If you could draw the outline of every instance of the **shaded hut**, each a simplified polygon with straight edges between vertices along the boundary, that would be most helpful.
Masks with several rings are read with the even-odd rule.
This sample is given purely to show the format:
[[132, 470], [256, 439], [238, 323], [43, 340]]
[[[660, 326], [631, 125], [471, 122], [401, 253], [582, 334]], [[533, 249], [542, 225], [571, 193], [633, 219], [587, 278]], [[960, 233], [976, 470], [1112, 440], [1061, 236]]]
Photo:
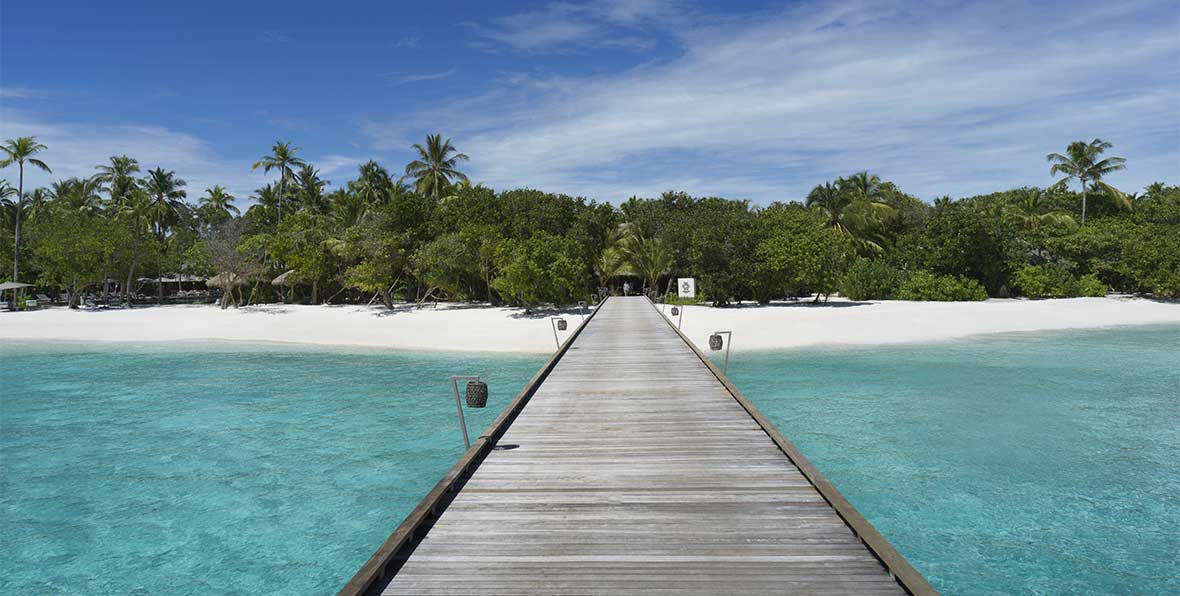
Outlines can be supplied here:
[[279, 289], [280, 296], [285, 304], [287, 300], [285, 290], [294, 284], [294, 280], [293, 277], [297, 270], [291, 269], [274, 278], [271, 282], [271, 285]]
[[223, 290], [220, 302], [221, 309], [228, 308], [232, 293], [235, 288], [240, 286], [246, 284], [246, 280], [241, 276], [236, 273], [228, 272], [222, 272], [206, 280], [207, 287], [215, 287]]

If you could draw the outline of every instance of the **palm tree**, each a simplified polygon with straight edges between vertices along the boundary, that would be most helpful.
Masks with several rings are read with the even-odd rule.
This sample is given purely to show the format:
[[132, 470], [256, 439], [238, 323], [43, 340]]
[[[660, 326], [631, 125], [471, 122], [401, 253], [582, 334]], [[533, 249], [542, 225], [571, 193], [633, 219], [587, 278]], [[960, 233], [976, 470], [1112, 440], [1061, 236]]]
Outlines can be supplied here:
[[246, 212], [246, 216], [264, 225], [272, 225], [278, 222], [275, 216], [278, 210], [279, 197], [276, 187], [270, 184], [264, 186], [255, 190], [254, 195], [255, 204], [249, 207]]
[[16, 203], [9, 198], [15, 196], [18, 191], [5, 180], [0, 180], [0, 225], [7, 226], [11, 225], [15, 220]]
[[388, 171], [374, 161], [370, 160], [360, 166], [358, 179], [349, 183], [350, 191], [356, 194], [365, 209], [373, 205], [388, 203], [392, 197], [395, 186]]
[[99, 172], [94, 178], [100, 183], [106, 186], [109, 203], [113, 206], [119, 205], [137, 185], [135, 174], [141, 172], [137, 160], [125, 155], [109, 157], [109, 164], [96, 166]]
[[319, 177], [319, 171], [309, 164], [304, 164], [295, 176], [297, 198], [303, 209], [321, 214], [327, 211], [327, 202], [323, 190], [329, 182]]
[[416, 192], [438, 199], [444, 196], [449, 186], [455, 181], [464, 181], [468, 178], [457, 169], [459, 163], [470, 160], [466, 154], [458, 153], [449, 138], [443, 142], [440, 134], [427, 135], [426, 147], [414, 143], [413, 148], [419, 153], [419, 159], [410, 162], [406, 167], [402, 181], [412, 177]]
[[1072, 216], [1067, 213], [1053, 209], [1047, 200], [1048, 194], [1038, 188], [1025, 189], [1021, 197], [1016, 201], [1005, 206], [1004, 212], [1012, 217], [1024, 228], [1032, 232], [1037, 232], [1046, 226], [1072, 227], [1076, 224]]
[[223, 187], [219, 185], [206, 189], [206, 195], [199, 198], [199, 208], [209, 222], [219, 222], [224, 221], [234, 216], [240, 215], [240, 210], [232, 202], [236, 199]]
[[19, 257], [21, 212], [23, 205], [23, 178], [24, 166], [26, 162], [47, 172], [52, 173], [49, 167], [41, 160], [32, 156], [48, 148], [44, 144], [37, 143], [35, 137], [19, 137], [15, 139], [7, 139], [0, 149], [6, 155], [0, 162], [0, 168], [4, 168], [14, 163], [18, 164], [19, 172], [14, 229], [14, 239], [13, 282], [19, 282]]
[[854, 174], [846, 178], [841, 178], [837, 180], [837, 184], [841, 192], [849, 194], [853, 200], [860, 199], [870, 201], [879, 201], [881, 194], [881, 182], [878, 176], [870, 174], [866, 171], [862, 171]]
[[1054, 176], [1060, 173], [1067, 175], [1056, 184], [1064, 187], [1069, 180], [1076, 179], [1080, 182], [1082, 197], [1081, 226], [1085, 224], [1087, 189], [1087, 183], [1092, 181], [1092, 186], [1103, 188], [1112, 194], [1125, 207], [1129, 206], [1123, 193], [1101, 180], [1103, 176], [1112, 172], [1125, 169], [1125, 159], [1121, 157], [1111, 157], [1098, 160], [1102, 153], [1114, 145], [1096, 137], [1090, 144], [1083, 141], [1076, 141], [1069, 144], [1064, 155], [1057, 153], [1051, 153], [1046, 156], [1047, 161], [1052, 164], [1050, 168], [1050, 175]]
[[806, 206], [817, 208], [827, 219], [830, 226], [849, 238], [859, 247], [868, 252], [879, 252], [883, 250], [884, 239], [880, 233], [876, 216], [893, 214], [893, 207], [879, 200], [879, 179], [875, 176], [863, 172], [846, 179], [838, 179], [835, 184], [828, 182], [816, 186], [809, 193], [806, 199]]
[[[149, 171], [143, 181], [143, 186], [148, 198], [145, 210], [145, 215], [150, 223], [157, 238], [162, 243], [158, 257], [158, 280], [162, 280], [163, 243], [168, 230], [177, 223], [187, 210], [187, 206], [183, 200], [187, 194], [182, 188], [187, 182], [176, 177], [174, 171], [165, 171], [158, 167]], [[158, 281], [158, 302], [163, 303], [163, 283]]]
[[644, 235], [634, 227], [628, 227], [621, 243], [621, 251], [631, 272], [643, 279], [646, 287], [651, 291], [658, 291], [658, 284], [659, 278], [671, 269], [673, 262], [673, 255], [658, 237]]
[[285, 199], [286, 182], [293, 174], [293, 168], [304, 166], [306, 162], [295, 155], [300, 147], [291, 147], [289, 142], [275, 141], [271, 154], [262, 156], [257, 162], [253, 164], [252, 169], [263, 168], [264, 173], [268, 173], [273, 169], [277, 169], [280, 175], [278, 187], [277, 217], [281, 220], [281, 204]]
[[75, 177], [52, 183], [49, 190], [49, 194], [55, 201], [56, 207], [75, 211], [90, 216], [96, 215], [102, 211], [103, 203], [100, 193], [102, 189], [101, 183], [94, 177], [84, 179]]
[[141, 251], [141, 244], [146, 216], [150, 199], [146, 191], [138, 183], [131, 186], [126, 194], [122, 196], [112, 209], [113, 214], [127, 217], [132, 226], [135, 250], [131, 252], [131, 262], [128, 269], [126, 282], [122, 289], [125, 303], [129, 309], [132, 305], [132, 287]]

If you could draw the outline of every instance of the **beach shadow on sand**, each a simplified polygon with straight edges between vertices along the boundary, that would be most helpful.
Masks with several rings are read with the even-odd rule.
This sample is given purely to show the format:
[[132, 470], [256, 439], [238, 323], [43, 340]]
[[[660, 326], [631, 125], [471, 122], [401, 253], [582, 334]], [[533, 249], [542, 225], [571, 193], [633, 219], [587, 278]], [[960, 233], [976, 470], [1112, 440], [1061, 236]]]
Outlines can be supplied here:
[[[541, 319], [553, 317], [579, 317], [582, 315], [589, 316], [593, 309], [589, 307], [584, 308], [576, 306], [568, 307], [538, 307], [527, 311], [523, 310], [510, 314], [509, 317], [515, 319]], [[576, 320], [580, 322], [580, 317]]]
[[821, 309], [869, 306], [873, 302], [842, 300], [825, 302], [821, 301], [817, 303], [808, 298], [795, 301], [774, 301], [768, 304], [761, 304], [754, 302], [745, 302], [738, 304], [730, 304], [718, 307], [713, 307], [707, 304], [693, 305], [691, 306], [701, 306], [723, 310], [734, 310], [776, 308], [812, 308]]

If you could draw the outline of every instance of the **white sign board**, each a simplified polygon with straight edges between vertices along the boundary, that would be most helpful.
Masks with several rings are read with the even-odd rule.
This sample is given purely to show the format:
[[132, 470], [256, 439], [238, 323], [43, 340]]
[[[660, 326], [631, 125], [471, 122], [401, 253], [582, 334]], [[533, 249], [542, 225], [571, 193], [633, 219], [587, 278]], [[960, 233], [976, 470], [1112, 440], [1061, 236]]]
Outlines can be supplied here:
[[695, 278], [678, 278], [677, 282], [678, 292], [678, 296], [681, 298], [695, 298]]

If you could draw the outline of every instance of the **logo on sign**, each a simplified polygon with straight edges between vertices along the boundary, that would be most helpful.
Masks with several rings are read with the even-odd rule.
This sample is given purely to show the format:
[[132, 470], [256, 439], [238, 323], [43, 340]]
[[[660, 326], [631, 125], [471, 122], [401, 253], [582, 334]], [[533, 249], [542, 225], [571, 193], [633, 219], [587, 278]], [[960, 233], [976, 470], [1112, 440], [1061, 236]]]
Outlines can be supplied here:
[[695, 278], [678, 278], [678, 296], [681, 298], [695, 298]]

